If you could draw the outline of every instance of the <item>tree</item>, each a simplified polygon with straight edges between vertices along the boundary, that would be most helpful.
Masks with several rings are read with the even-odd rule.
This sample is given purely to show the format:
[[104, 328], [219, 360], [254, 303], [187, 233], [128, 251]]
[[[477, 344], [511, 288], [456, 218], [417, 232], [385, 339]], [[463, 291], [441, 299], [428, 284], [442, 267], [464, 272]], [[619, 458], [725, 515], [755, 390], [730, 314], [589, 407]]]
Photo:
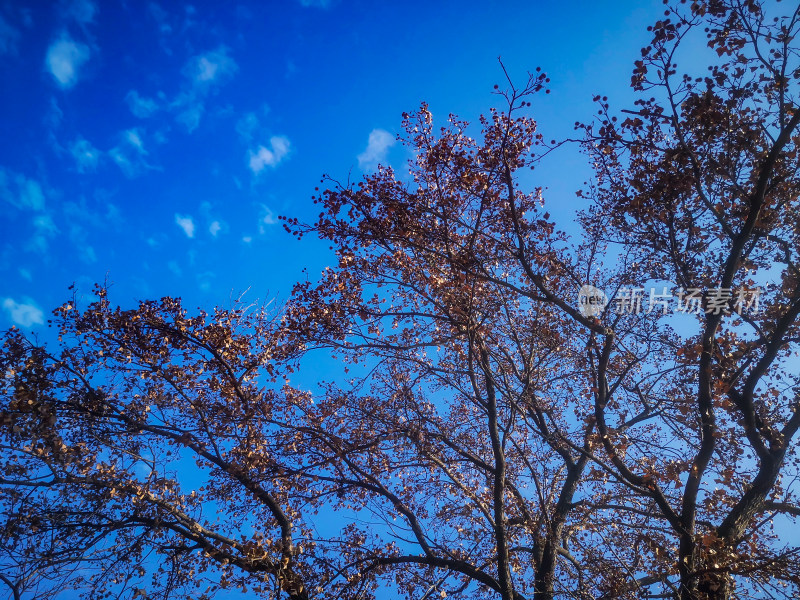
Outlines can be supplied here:
[[[558, 231], [539, 188], [524, 193], [524, 173], [560, 145], [546, 142], [525, 110], [549, 80], [538, 70], [523, 86], [496, 92], [504, 105], [480, 120], [479, 132], [454, 115], [437, 131], [427, 106], [404, 116], [404, 141], [414, 152], [409, 178], [384, 167], [352, 186], [325, 179], [316, 223], [286, 219], [287, 230], [328, 240], [339, 261], [315, 282], [300, 282], [280, 315], [241, 307], [190, 318], [174, 298], [142, 304], [132, 312], [112, 308], [101, 287], [96, 302], [80, 312], [72, 301], [55, 312], [63, 347], [52, 353], [8, 331], [0, 363], [4, 372], [2, 442], [7, 453], [2, 478], [4, 581], [15, 594], [54, 595], [54, 582], [69, 581], [93, 594], [134, 592], [165, 598], [199, 586], [198, 596], [229, 586], [287, 598], [369, 598], [389, 584], [409, 598], [642, 598], [710, 599], [795, 597], [800, 589], [800, 547], [786, 531], [800, 513], [796, 502], [800, 416], [798, 229], [798, 52], [792, 42], [800, 24], [800, 10], [772, 17], [779, 4], [736, 0], [670, 4], [635, 67], [632, 86], [643, 98], [619, 117], [601, 97], [596, 121], [576, 126], [597, 176], [580, 194], [586, 202], [578, 234]], [[287, 383], [303, 355], [332, 349], [351, 379], [322, 383], [315, 398]], [[695, 38], [705, 32], [711, 57], [707, 76], [678, 75], [678, 59], [696, 61]], [[597, 311], [582, 310], [574, 298], [585, 283], [609, 291], [616, 301]], [[665, 309], [676, 303], [690, 316], [679, 322]], [[758, 307], [745, 301], [760, 287], [765, 290]], [[190, 465], [201, 474], [179, 475]]]
[[[408, 186], [387, 169], [354, 188], [339, 187], [322, 195], [323, 213], [313, 228], [289, 223], [298, 233], [313, 231], [334, 242], [341, 264], [316, 290], [303, 289], [303, 301], [336, 316], [321, 340], [338, 340], [346, 350], [384, 356], [393, 381], [446, 379], [484, 419], [483, 463], [494, 477], [491, 506], [498, 523], [516, 522], [514, 491], [527, 474], [514, 437], [534, 437], [560, 457], [551, 463], [546, 452], [538, 454], [536, 468], [558, 472], [559, 504], [538, 503], [540, 523], [516, 529], [495, 525], [483, 564], [494, 564], [500, 597], [515, 596], [508, 567], [531, 539], [535, 594], [550, 598], [555, 571], [542, 549], [556, 547], [569, 565], [591, 572], [596, 591], [611, 597], [650, 586], [681, 598], [720, 598], [765, 593], [772, 597], [798, 582], [797, 548], [769, 526], [776, 514], [798, 515], [790, 483], [798, 473], [794, 438], [800, 423], [796, 354], [800, 294], [797, 288], [797, 152], [800, 111], [796, 105], [798, 10], [775, 17], [776, 5], [754, 2], [698, 2], [672, 5], [652, 28], [653, 40], [636, 63], [632, 86], [655, 97], [642, 99], [621, 124], [601, 97], [598, 123], [579, 126], [598, 178], [586, 195], [592, 202], [583, 219], [584, 244], [570, 255], [534, 195], [524, 195], [516, 184], [515, 172], [536, 162], [534, 124], [515, 113], [544, 81], [536, 76], [523, 91], [510, 90], [506, 111], [483, 122], [481, 145], [466, 137], [466, 125], [454, 119], [436, 136], [425, 106], [405, 128], [418, 157]], [[643, 283], [671, 282], [684, 290], [704, 290], [695, 335], [676, 334], [662, 314], [608, 309], [599, 320], [579, 314], [568, 300], [579, 286], [591, 280], [613, 291]], [[706, 77], [678, 76], [676, 63], [684, 46], [703, 26], [715, 58]], [[772, 292], [756, 314], [741, 311], [734, 296], [763, 284]], [[565, 542], [592, 519], [590, 543]], [[451, 424], [448, 430], [474, 448], [482, 446]], [[392, 289], [372, 296], [364, 283]], [[608, 542], [608, 531], [615, 531], [620, 547]], [[456, 383], [459, 372], [472, 386]], [[579, 580], [572, 593], [586, 593]], [[524, 574], [515, 588], [525, 592]], [[437, 347], [436, 356], [418, 350]], [[544, 378], [533, 374], [551, 366]], [[385, 333], [387, 323], [401, 332]]]
[[[292, 456], [292, 429], [279, 424], [307, 401], [287, 388], [283, 404], [272, 399], [281, 392], [262, 387], [290, 369], [294, 348], [281, 342], [268, 312], [241, 306], [189, 318], [178, 300], [166, 298], [125, 311], [111, 307], [105, 288], [96, 288], [97, 300], [80, 312], [74, 299], [53, 312], [62, 348], [55, 354], [34, 345], [13, 328], [5, 334], [1, 364], [3, 373], [2, 487], [4, 567], [20, 567], [2, 576], [15, 598], [54, 597], [66, 588], [85, 589], [91, 598], [115, 595], [170, 598], [176, 590], [188, 588], [190, 596], [205, 598], [218, 588], [252, 586], [255, 592], [269, 593], [269, 581], [293, 598], [308, 598], [298, 557], [303, 548], [304, 523], [286, 499], [302, 492], [282, 473], [281, 460]], [[188, 483], [179, 472], [194, 471]], [[209, 584], [204, 573], [217, 569]], [[143, 578], [151, 570], [151, 582]]]
[[[680, 422], [687, 438], [677, 491], [668, 496], [662, 488], [669, 464], [657, 461], [662, 476], [649, 480], [616, 452], [614, 436], [606, 432], [606, 417], [612, 398], [605, 375], [598, 373], [595, 413], [603, 444], [617, 474], [629, 484], [647, 491], [677, 542], [678, 597], [728, 598], [737, 593], [736, 581], [741, 575], [759, 583], [797, 584], [796, 549], [767, 525], [777, 513], [798, 514], [791, 483], [797, 469], [796, 435], [800, 424], [800, 400], [796, 356], [800, 292], [797, 278], [798, 216], [798, 152], [800, 113], [795, 92], [800, 69], [795, 45], [800, 9], [794, 6], [787, 16], [776, 15], [776, 3], [744, 2], [712, 2], [673, 7], [652, 29], [654, 39], [635, 66], [633, 88], [656, 96], [642, 101], [621, 124], [607, 114], [608, 104], [602, 100], [599, 129], [585, 128], [600, 181], [594, 192], [596, 209], [585, 220], [588, 231], [619, 244], [642, 278], [672, 281], [682, 287], [724, 290], [752, 288], [766, 281], [772, 294], [758, 314], [731, 315], [708, 305], [699, 318], [699, 332], [680, 349], [669, 392], [684, 417]], [[709, 46], [719, 58], [705, 76], [677, 75], [676, 61], [686, 37], [704, 26]], [[601, 346], [613, 352], [616, 343], [607, 331]]]

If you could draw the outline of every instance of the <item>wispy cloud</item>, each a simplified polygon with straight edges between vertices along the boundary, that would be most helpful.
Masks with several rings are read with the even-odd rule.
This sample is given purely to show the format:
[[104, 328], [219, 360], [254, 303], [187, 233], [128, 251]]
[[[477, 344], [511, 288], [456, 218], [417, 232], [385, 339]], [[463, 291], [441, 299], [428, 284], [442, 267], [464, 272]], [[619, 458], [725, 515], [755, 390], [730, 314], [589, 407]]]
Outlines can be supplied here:
[[266, 233], [268, 227], [279, 223], [279, 222], [272, 210], [265, 205], [261, 204], [260, 207], [260, 214], [258, 224], [259, 235]]
[[168, 34], [172, 32], [172, 27], [168, 22], [169, 14], [158, 4], [154, 2], [148, 3], [148, 12], [159, 25], [159, 29], [162, 34]]
[[0, 55], [5, 54], [16, 54], [17, 50], [17, 46], [20, 38], [20, 32], [5, 20], [1, 14], [0, 16]]
[[205, 104], [201, 101], [192, 101], [191, 103], [187, 104], [185, 108], [178, 113], [176, 117], [177, 122], [186, 127], [187, 131], [191, 133], [198, 127], [205, 109]]
[[396, 140], [392, 134], [382, 129], [373, 129], [369, 135], [367, 149], [357, 157], [360, 166], [362, 170], [372, 170], [376, 168], [379, 163], [385, 162], [389, 148], [394, 145]]
[[64, 115], [62, 110], [59, 106], [57, 100], [52, 96], [45, 111], [43, 120], [46, 126], [51, 129], [54, 130], [60, 127], [63, 120]]
[[124, 220], [119, 208], [108, 200], [108, 198], [97, 198], [102, 202], [100, 206], [90, 204], [85, 197], [81, 197], [78, 201], [67, 201], [62, 203], [63, 215], [72, 223], [78, 222], [92, 228], [101, 229], [105, 231], [112, 230], [119, 230], [124, 224]]
[[28, 178], [23, 175], [11, 172], [0, 167], [0, 197], [4, 200], [17, 208], [36, 211], [44, 210], [45, 198], [42, 187], [38, 181]]
[[179, 277], [183, 275], [182, 270], [176, 261], [172, 260], [167, 263], [167, 266], [171, 272], [175, 275]]
[[25, 245], [25, 250], [43, 253], [47, 252], [50, 238], [54, 237], [59, 231], [50, 213], [45, 211], [45, 196], [42, 186], [38, 181], [28, 178], [23, 175], [0, 168], [0, 198], [21, 211], [31, 211], [33, 215], [31, 222], [33, 229], [33, 235]]
[[11, 320], [16, 324], [23, 327], [27, 327], [44, 324], [44, 314], [30, 298], [23, 298], [23, 301], [19, 303], [9, 297], [3, 299], [2, 305], [3, 309], [7, 312]]
[[213, 279], [216, 278], [216, 274], [210, 271], [206, 271], [196, 275], [196, 279], [199, 289], [205, 292], [209, 291], [212, 287], [213, 283]]
[[73, 0], [63, 5], [63, 14], [67, 19], [71, 19], [80, 25], [85, 25], [93, 23], [98, 9], [96, 4], [90, 0]]
[[199, 210], [206, 227], [211, 236], [215, 238], [222, 233], [227, 233], [229, 230], [227, 223], [214, 215], [214, 208], [212, 202], [205, 201], [200, 204]]
[[33, 225], [38, 232], [49, 237], [54, 235], [59, 231], [49, 214], [44, 213], [35, 217], [33, 221]]
[[266, 116], [269, 111], [269, 105], [263, 104], [258, 112], [248, 112], [238, 119], [236, 125], [236, 131], [243, 141], [249, 144], [259, 136], [265, 133], [264, 128], [261, 121], [263, 116]]
[[[238, 65], [229, 54], [229, 49], [224, 45], [213, 50], [192, 56], [183, 66], [180, 90], [174, 96], [160, 91], [152, 96], [145, 96], [133, 88], [126, 94], [125, 100], [132, 114], [138, 118], [145, 119], [160, 111], [164, 111], [173, 115], [175, 120], [191, 133], [199, 126], [206, 109], [209, 98], [215, 94], [219, 87], [228, 82], [238, 72]], [[150, 3], [150, 11], [159, 22], [167, 17], [161, 6]]]
[[177, 32], [181, 34], [204, 27], [198, 19], [197, 9], [191, 4], [166, 1], [161, 3], [147, 2], [147, 12], [157, 25], [160, 36], [159, 42], [163, 51], [170, 56], [183, 44], [183, 37], [172, 34]]
[[153, 99], [140, 96], [136, 90], [130, 90], [126, 96], [125, 99], [133, 115], [143, 119], [149, 117], [159, 109], [158, 103]]
[[82, 138], [77, 138], [70, 147], [70, 151], [77, 165], [79, 172], [84, 173], [96, 170], [102, 152], [96, 148], [88, 141]]
[[191, 133], [197, 128], [204, 113], [207, 97], [232, 78], [238, 69], [238, 65], [228, 54], [228, 47], [220, 46], [215, 50], [194, 56], [184, 65], [183, 74], [185, 78], [183, 90], [169, 105], [169, 109], [176, 113], [176, 120], [186, 127], [187, 131]]
[[70, 240], [77, 251], [78, 257], [83, 261], [90, 264], [97, 261], [97, 256], [94, 248], [90, 245], [88, 233], [82, 226], [73, 223], [69, 228], [68, 235]]
[[249, 157], [249, 167], [254, 174], [259, 174], [266, 166], [275, 167], [287, 156], [290, 150], [290, 142], [288, 138], [284, 136], [272, 136], [269, 141], [270, 148], [260, 145], [256, 152], [250, 152]]
[[41, 213], [34, 217], [32, 222], [34, 229], [34, 234], [27, 243], [26, 250], [45, 254], [49, 248], [49, 240], [54, 237], [59, 231], [54, 222], [50, 214], [46, 213]]
[[181, 215], [176, 213], [175, 216], [175, 222], [184, 232], [188, 238], [194, 238], [195, 232], [195, 225], [192, 217], [190, 216]]
[[213, 84], [220, 85], [230, 79], [238, 69], [238, 65], [228, 54], [228, 48], [223, 45], [214, 50], [192, 57], [184, 68], [184, 73], [195, 86], [205, 88]]
[[137, 127], [120, 132], [120, 137], [121, 141], [118, 145], [111, 149], [108, 153], [111, 158], [120, 168], [127, 177], [132, 178], [138, 176], [143, 170], [156, 168], [147, 163], [145, 158], [148, 154], [143, 141], [141, 132]]
[[124, 131], [123, 136], [126, 141], [141, 154], [145, 154], [148, 153], [144, 150], [144, 146], [139, 132], [135, 129], [131, 129]]
[[96, 262], [98, 258], [95, 250], [91, 243], [92, 233], [98, 231], [108, 232], [120, 230], [124, 224], [124, 220], [119, 208], [114, 204], [103, 194], [96, 192], [93, 200], [88, 200], [82, 196], [74, 201], [66, 201], [61, 204], [62, 210], [62, 216], [65, 222], [67, 235], [74, 248], [75, 255], [83, 261], [90, 264]]
[[46, 64], [48, 70], [62, 89], [69, 89], [77, 83], [80, 69], [88, 60], [90, 56], [90, 48], [84, 44], [75, 41], [65, 35], [65, 36], [51, 44], [47, 51]]

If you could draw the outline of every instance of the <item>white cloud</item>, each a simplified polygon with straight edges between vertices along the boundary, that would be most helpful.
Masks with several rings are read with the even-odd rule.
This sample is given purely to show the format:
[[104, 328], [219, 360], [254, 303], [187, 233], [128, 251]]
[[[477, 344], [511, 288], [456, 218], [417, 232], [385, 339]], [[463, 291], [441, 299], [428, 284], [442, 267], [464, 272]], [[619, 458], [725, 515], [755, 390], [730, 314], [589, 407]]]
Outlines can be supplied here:
[[269, 141], [270, 148], [269, 149], [264, 146], [260, 146], [256, 152], [250, 152], [249, 165], [254, 174], [259, 174], [266, 166], [273, 167], [278, 165], [285, 156], [289, 153], [290, 147], [290, 142], [288, 138], [284, 136], [272, 136]]
[[145, 169], [155, 169], [144, 160], [148, 154], [143, 142], [140, 130], [135, 128], [120, 132], [121, 142], [108, 152], [113, 161], [117, 164], [126, 176], [132, 178], [137, 176]]
[[32, 281], [32, 276], [29, 270], [21, 267], [17, 269], [20, 275], [20, 276], [28, 281]]
[[268, 129], [264, 126], [263, 122], [271, 110], [267, 104], [262, 104], [257, 111], [249, 112], [242, 115], [237, 121], [235, 127], [236, 132], [242, 141], [248, 146], [254, 146], [255, 140], [267, 138], [268, 133]]
[[36, 252], [42, 254], [47, 254], [49, 247], [49, 243], [46, 237], [41, 235], [34, 235], [28, 242], [25, 246], [26, 251]]
[[69, 238], [77, 252], [80, 259], [89, 264], [93, 263], [97, 261], [97, 256], [93, 247], [89, 244], [87, 231], [80, 225], [74, 223], [69, 226]]
[[99, 203], [95, 205], [89, 204], [83, 195], [76, 201], [66, 201], [61, 203], [63, 215], [71, 223], [81, 223], [93, 228], [101, 229], [107, 231], [113, 229], [118, 230], [123, 226], [124, 220], [119, 208], [104, 194], [96, 191], [95, 196]]
[[169, 15], [161, 6], [154, 2], [148, 4], [148, 11], [153, 18], [158, 23], [161, 34], [167, 34], [172, 32], [172, 28], [167, 22]]
[[228, 54], [228, 50], [226, 46], [221, 46], [215, 50], [192, 57], [184, 68], [184, 74], [197, 86], [204, 88], [212, 84], [220, 84], [231, 78], [238, 69], [238, 65]]
[[49, 237], [54, 235], [59, 231], [49, 214], [45, 213], [34, 218], [33, 225], [38, 232]]
[[78, 167], [78, 171], [82, 173], [90, 171], [94, 171], [97, 167], [100, 158], [101, 152], [85, 139], [79, 138], [70, 146], [70, 151]]
[[212, 286], [213, 280], [216, 276], [213, 272], [208, 271], [201, 273], [196, 275], [196, 279], [198, 286], [202, 291], [206, 292], [210, 290]]
[[67, 89], [77, 84], [80, 67], [89, 59], [90, 51], [88, 46], [74, 41], [66, 36], [50, 45], [47, 53], [46, 64], [49, 71], [62, 89]]
[[55, 98], [51, 98], [43, 120], [46, 125], [52, 129], [57, 129], [61, 124], [63, 120], [63, 112], [60, 108]]
[[188, 238], [193, 238], [195, 233], [195, 225], [193, 220], [191, 216], [185, 216], [175, 213], [175, 222], [184, 232]]
[[33, 220], [33, 224], [35, 232], [33, 236], [28, 242], [26, 246], [26, 250], [42, 253], [47, 253], [49, 245], [49, 239], [55, 236], [59, 231], [50, 215], [46, 213], [39, 213]]
[[166, 144], [169, 140], [166, 134], [170, 131], [169, 127], [164, 128], [153, 133], [153, 139], [157, 144], [162, 145]]
[[134, 116], [144, 119], [149, 117], [159, 109], [158, 103], [151, 98], [147, 98], [140, 96], [136, 90], [130, 90], [125, 98], [126, 103]]
[[30, 298], [24, 298], [22, 303], [18, 303], [9, 297], [3, 299], [2, 307], [8, 313], [11, 320], [16, 324], [23, 327], [29, 327], [36, 324], [44, 324], [44, 313], [35, 304]]
[[254, 132], [258, 129], [260, 125], [259, 120], [255, 113], [250, 112], [241, 117], [236, 124], [236, 131], [240, 137], [247, 141], [252, 141]]
[[41, 185], [35, 180], [27, 178], [23, 175], [13, 173], [0, 167], [0, 197], [17, 208], [36, 211], [40, 211], [44, 209], [45, 199]]
[[184, 125], [190, 134], [197, 128], [204, 113], [206, 100], [218, 87], [231, 79], [238, 69], [238, 65], [228, 54], [228, 47], [220, 46], [215, 50], [194, 56], [186, 63], [183, 69], [184, 81], [181, 93], [173, 100], [166, 103], [166, 108], [175, 114], [176, 121]]
[[32, 179], [28, 179], [21, 183], [20, 184], [20, 202], [26, 207], [35, 210], [42, 210], [44, 207], [44, 196], [40, 184]]
[[124, 131], [124, 137], [127, 142], [136, 149], [142, 154], [146, 154], [141, 137], [136, 129], [132, 129]]
[[261, 220], [262, 223], [268, 225], [273, 225], [278, 223], [277, 219], [274, 217], [274, 213], [269, 209], [265, 207], [265, 213]]
[[250, 236], [243, 236], [242, 239], [243, 242], [247, 244], [250, 244], [252, 241], [252, 237]]
[[195, 80], [199, 82], [213, 81], [216, 76], [217, 72], [220, 68], [220, 64], [211, 60], [205, 56], [201, 56], [196, 63], [195, 72]]
[[369, 135], [367, 149], [357, 157], [360, 167], [364, 170], [371, 170], [377, 167], [378, 164], [386, 161], [388, 149], [395, 144], [395, 138], [387, 131], [380, 129], [373, 129]]
[[267, 227], [279, 223], [272, 210], [266, 206], [262, 204], [261, 207], [261, 211], [258, 224], [260, 234], [266, 233]]
[[227, 233], [229, 230], [227, 223], [217, 218], [212, 215], [213, 210], [213, 206], [211, 202], [205, 201], [200, 204], [199, 209], [203, 219], [207, 224], [208, 231], [212, 237], [216, 237], [221, 233]]
[[176, 116], [176, 121], [184, 125], [189, 133], [192, 133], [199, 125], [203, 113], [205, 109], [204, 105], [200, 100], [189, 105]]
[[128, 177], [134, 177], [139, 173], [132, 162], [122, 149], [121, 147], [114, 147], [109, 151], [109, 155], [112, 159]]
[[65, 15], [69, 18], [71, 18], [81, 25], [85, 25], [93, 22], [98, 7], [90, 0], [74, 0], [66, 6]]
[[167, 263], [167, 267], [169, 268], [171, 272], [177, 276], [182, 276], [182, 271], [180, 267], [176, 261], [172, 260]]

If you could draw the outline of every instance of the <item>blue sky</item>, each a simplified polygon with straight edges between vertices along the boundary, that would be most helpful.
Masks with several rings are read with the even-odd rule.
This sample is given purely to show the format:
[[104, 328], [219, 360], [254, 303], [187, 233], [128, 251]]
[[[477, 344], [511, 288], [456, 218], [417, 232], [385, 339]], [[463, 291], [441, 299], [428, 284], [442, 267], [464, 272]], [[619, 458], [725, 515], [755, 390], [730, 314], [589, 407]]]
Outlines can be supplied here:
[[[452, 112], [471, 121], [497, 103], [491, 86], [502, 81], [498, 55], [518, 82], [539, 65], [551, 76], [552, 94], [536, 98], [531, 110], [546, 137], [569, 137], [575, 120], [591, 120], [593, 94], [607, 94], [618, 107], [628, 105], [631, 64], [648, 40], [646, 26], [661, 15], [661, 1], [485, 2], [405, 2], [327, 1], [149, 3], [120, 0], [0, 3], [0, 246], [0, 324], [41, 333], [50, 310], [68, 298], [70, 283], [86, 294], [94, 282], [112, 282], [111, 300], [128, 306], [138, 299], [181, 296], [189, 307], [225, 304], [248, 288], [250, 299], [285, 298], [296, 279], [316, 276], [329, 260], [325, 247], [308, 238], [299, 244], [277, 223], [278, 214], [310, 219], [316, 215], [310, 197], [323, 172], [342, 180], [357, 179], [380, 162], [402, 169], [409, 155], [395, 140], [402, 114], [426, 100], [437, 118]], [[556, 154], [531, 175], [530, 185], [547, 185], [546, 200], [565, 229], [576, 206], [575, 192], [590, 172], [574, 146]]]

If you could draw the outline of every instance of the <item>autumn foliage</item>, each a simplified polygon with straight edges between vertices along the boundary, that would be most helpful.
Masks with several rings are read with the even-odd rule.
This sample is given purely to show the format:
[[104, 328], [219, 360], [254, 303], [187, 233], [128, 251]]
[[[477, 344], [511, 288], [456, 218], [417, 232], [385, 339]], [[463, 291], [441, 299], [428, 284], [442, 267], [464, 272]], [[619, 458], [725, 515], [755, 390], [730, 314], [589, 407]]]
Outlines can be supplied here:
[[[641, 97], [631, 109], [616, 110], [601, 96], [595, 120], [577, 125], [578, 141], [549, 142], [538, 131], [529, 106], [550, 80], [537, 69], [523, 86], [496, 90], [500, 105], [474, 125], [453, 116], [437, 126], [427, 106], [403, 116], [403, 141], [414, 153], [407, 176], [384, 166], [351, 186], [326, 178], [314, 198], [320, 216], [312, 223], [286, 217], [285, 228], [297, 237], [317, 236], [331, 245], [336, 262], [315, 280], [297, 283], [287, 304], [274, 311], [242, 304], [192, 316], [171, 297], [126, 310], [112, 306], [103, 287], [83, 309], [73, 300], [53, 312], [60, 343], [42, 348], [15, 330], [6, 332], [0, 357], [2, 376], [0, 577], [14, 598], [47, 598], [73, 588], [89, 597], [208, 598], [229, 587], [263, 598], [380, 598], [391, 592], [407, 598], [553, 599], [672, 598], [683, 600], [797, 597], [800, 583], [797, 431], [800, 427], [800, 265], [800, 131], [798, 32], [800, 9], [771, 1], [712, 0], [669, 5], [635, 67], [631, 84]], [[592, 163], [596, 178], [582, 186], [579, 227], [554, 222], [541, 189], [523, 187], [544, 157], [579, 145]], [[615, 295], [635, 287], [702, 291], [704, 298], [683, 321], [662, 310], [623, 310], [613, 301], [600, 315], [582, 313], [575, 297], [586, 283]], [[331, 353], [341, 366], [341, 376], [306, 392], [289, 379]], [[712, 310], [711, 290], [747, 290], [764, 289], [759, 307], [737, 308], [733, 292]], [[700, 67], [686, 47], [704, 38], [710, 59]]]

